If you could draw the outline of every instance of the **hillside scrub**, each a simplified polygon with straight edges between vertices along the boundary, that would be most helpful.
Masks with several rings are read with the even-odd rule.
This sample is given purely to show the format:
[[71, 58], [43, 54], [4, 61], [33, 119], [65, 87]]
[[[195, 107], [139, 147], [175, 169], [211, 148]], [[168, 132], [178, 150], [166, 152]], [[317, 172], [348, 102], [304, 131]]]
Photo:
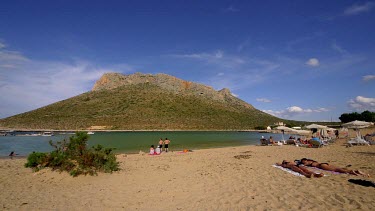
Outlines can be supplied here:
[[81, 174], [87, 175], [85, 174], [95, 175], [99, 172], [111, 173], [119, 170], [119, 164], [116, 160], [116, 157], [111, 148], [104, 148], [100, 145], [94, 146], [91, 148], [87, 148], [87, 143], [89, 136], [84, 132], [78, 132], [70, 138], [69, 142], [65, 140], [54, 143], [50, 140], [49, 144], [56, 149], [49, 153], [34, 152], [28, 156], [25, 167], [32, 168], [35, 172], [47, 167], [51, 168], [52, 170], [67, 171], [73, 176], [77, 176]]

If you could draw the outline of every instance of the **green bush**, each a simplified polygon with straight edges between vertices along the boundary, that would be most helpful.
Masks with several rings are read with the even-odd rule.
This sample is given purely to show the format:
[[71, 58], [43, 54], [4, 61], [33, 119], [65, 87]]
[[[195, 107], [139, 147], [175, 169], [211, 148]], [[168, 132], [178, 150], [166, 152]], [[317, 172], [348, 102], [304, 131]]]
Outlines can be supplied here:
[[33, 168], [37, 171], [44, 167], [42, 165], [46, 163], [48, 158], [48, 154], [46, 153], [37, 152], [33, 152], [33, 153], [29, 155], [27, 159], [27, 163], [25, 163], [25, 167]]
[[50, 140], [50, 145], [56, 149], [49, 153], [33, 153], [28, 156], [28, 161], [25, 165], [25, 167], [29, 167], [37, 171], [44, 167], [49, 167], [54, 170], [65, 171], [69, 172], [73, 176], [77, 176], [81, 174], [85, 174], [96, 175], [98, 171], [101, 172], [111, 173], [119, 170], [119, 164], [116, 160], [116, 157], [111, 148], [104, 148], [100, 144], [91, 148], [87, 148], [87, 143], [89, 136], [84, 132], [77, 132], [74, 136], [70, 137], [69, 141], [64, 140], [60, 142], [54, 143]]

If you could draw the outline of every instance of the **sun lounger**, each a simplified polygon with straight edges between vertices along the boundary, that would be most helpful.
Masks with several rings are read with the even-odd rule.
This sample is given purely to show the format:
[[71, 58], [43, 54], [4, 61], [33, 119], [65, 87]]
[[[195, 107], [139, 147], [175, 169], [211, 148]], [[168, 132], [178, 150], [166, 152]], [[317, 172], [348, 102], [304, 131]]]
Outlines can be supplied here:
[[365, 140], [360, 137], [357, 136], [357, 137], [350, 139], [348, 142], [349, 145], [370, 145], [368, 141]]

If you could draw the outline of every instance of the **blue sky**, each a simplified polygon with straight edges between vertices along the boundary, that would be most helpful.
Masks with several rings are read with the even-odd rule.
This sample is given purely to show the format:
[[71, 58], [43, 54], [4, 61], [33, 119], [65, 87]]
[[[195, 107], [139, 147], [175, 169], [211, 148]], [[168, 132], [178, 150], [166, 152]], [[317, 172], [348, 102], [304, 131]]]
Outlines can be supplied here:
[[318, 121], [338, 121], [338, 117], [343, 113], [368, 110], [375, 112], [375, 1], [160, 1], [10, 1], [4, 0], [0, 8], [0, 118], [28, 111], [89, 91], [104, 72], [136, 73], [166, 73], [185, 80], [206, 84], [216, 89], [229, 88], [234, 95], [263, 111], [282, 118], [297, 120]]

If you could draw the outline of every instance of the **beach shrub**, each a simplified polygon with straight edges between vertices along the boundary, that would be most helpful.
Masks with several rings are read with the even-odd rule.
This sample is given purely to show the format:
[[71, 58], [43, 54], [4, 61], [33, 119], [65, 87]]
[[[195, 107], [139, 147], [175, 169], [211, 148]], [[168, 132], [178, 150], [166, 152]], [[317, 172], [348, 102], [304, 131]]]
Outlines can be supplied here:
[[34, 152], [30, 154], [27, 159], [27, 163], [25, 163], [25, 167], [33, 168], [37, 171], [41, 169], [46, 162], [48, 158], [48, 154], [46, 153], [36, 152]]
[[54, 143], [50, 140], [50, 145], [56, 149], [49, 153], [33, 153], [28, 156], [28, 161], [25, 165], [25, 167], [29, 167], [37, 171], [45, 167], [49, 167], [53, 170], [65, 171], [69, 172], [73, 176], [77, 176], [81, 174], [87, 175], [85, 174], [95, 175], [99, 172], [111, 173], [119, 170], [119, 164], [116, 160], [116, 158], [112, 148], [104, 148], [103, 146], [99, 145], [88, 148], [87, 143], [89, 136], [84, 132], [77, 132], [74, 136], [70, 137], [69, 141], [65, 140]]

